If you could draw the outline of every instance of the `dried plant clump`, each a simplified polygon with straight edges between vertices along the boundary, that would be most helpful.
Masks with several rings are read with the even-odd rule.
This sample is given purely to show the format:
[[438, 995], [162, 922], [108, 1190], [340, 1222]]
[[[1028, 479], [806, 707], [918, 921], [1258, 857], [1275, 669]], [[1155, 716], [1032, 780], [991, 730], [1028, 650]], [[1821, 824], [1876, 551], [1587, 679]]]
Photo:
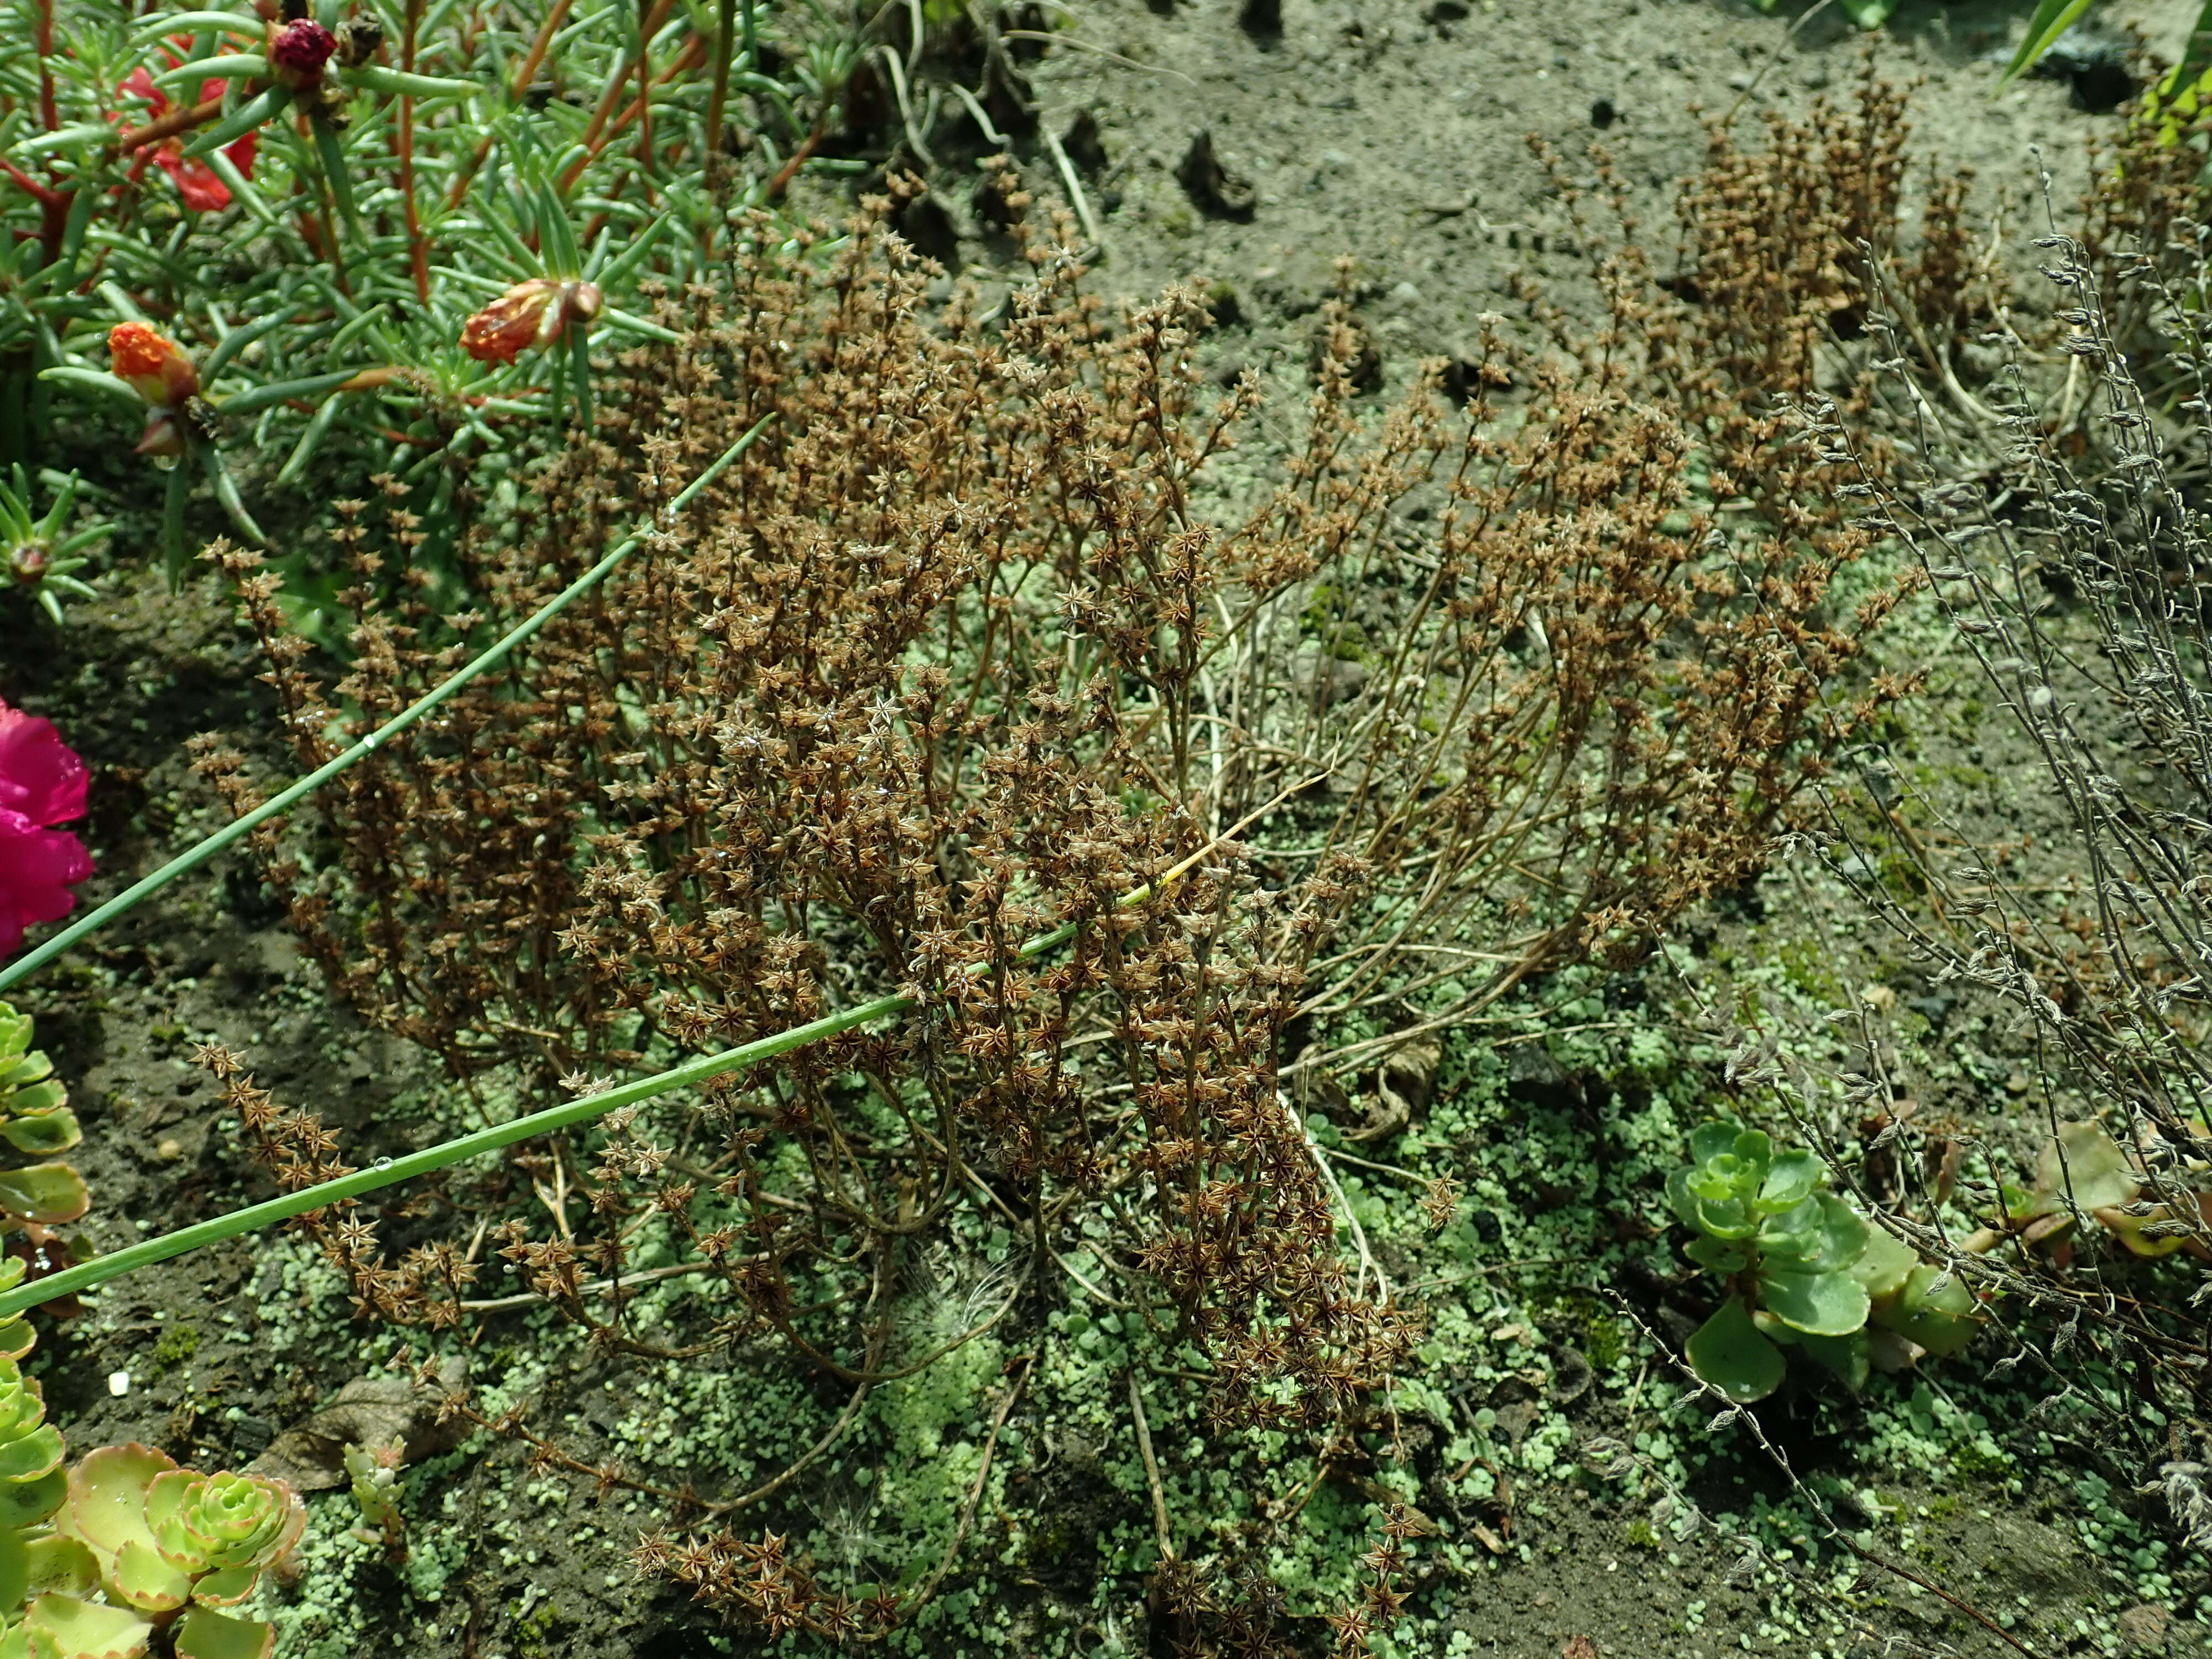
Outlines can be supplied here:
[[[1862, 1144], [1834, 1148], [1884, 1224], [1977, 1291], [1996, 1313], [2012, 1352], [2004, 1370], [2031, 1361], [2050, 1379], [2044, 1413], [2079, 1416], [2122, 1477], [2167, 1492], [2177, 1526], [2203, 1547], [2201, 1424], [2212, 1408], [2203, 1265], [2212, 1258], [2212, 1090], [2205, 986], [2212, 981], [2212, 539], [2180, 454], [2206, 441], [2204, 350], [2167, 269], [2172, 239], [2117, 269], [2133, 291], [2151, 293], [2177, 332], [2158, 369], [2194, 389], [2175, 431], [2131, 369], [2087, 245], [2055, 235], [2040, 240], [2074, 370], [2039, 398], [2022, 375], [2010, 380], [1994, 448], [1962, 428], [1923, 424], [1911, 468], [1866, 471], [1870, 520], [1917, 553], [1977, 675], [2029, 744], [2060, 806], [2059, 874], [2027, 867], [2024, 839], [1998, 843], [1870, 754], [1857, 793], [1832, 801], [1828, 853], [1868, 906], [1895, 927], [1929, 977], [1994, 998], [2038, 1058], [2031, 1115], [2011, 1147], [1989, 1146], [1954, 1122], [1917, 1119], [1875, 1012], [1863, 1010], [1862, 1071], [1844, 1082]], [[1769, 1059], [1762, 1073], [1803, 1103], [1820, 1091]], [[1814, 428], [1825, 441], [1849, 445], [1847, 428], [1820, 414]], [[1965, 1233], [1942, 1224], [1947, 1201], [1982, 1222]], [[2087, 447], [2072, 436], [2084, 409]]]
[[[546, 467], [510, 522], [467, 540], [465, 575], [489, 612], [525, 615], [603, 555], [617, 523], [667, 498], [755, 421], [775, 417], [738, 463], [591, 595], [321, 798], [313, 826], [254, 842], [305, 943], [363, 1016], [434, 1051], [472, 1091], [532, 1094], [763, 1036], [890, 991], [916, 1000], [898, 1023], [801, 1049], [670, 1108], [518, 1158], [514, 1178], [454, 1195], [538, 1296], [634, 1363], [696, 1365], [772, 1339], [851, 1391], [829, 1438], [759, 1490], [709, 1498], [568, 1455], [510, 1412], [495, 1421], [551, 1464], [659, 1494], [693, 1522], [768, 1502], [847, 1430], [870, 1392], [994, 1328], [1042, 1291], [1079, 1221], [1107, 1225], [1109, 1267], [1146, 1326], [1202, 1358], [1216, 1423], [1343, 1435], [1408, 1354], [1418, 1325], [1366, 1249], [1340, 1257], [1334, 1180], [1283, 1091], [1291, 1024], [1379, 1008], [1395, 1036], [1468, 1017], [1534, 974], [1593, 950], [1631, 958], [1686, 903], [1745, 879], [1838, 732], [1819, 700], [1890, 599], [1839, 625], [1822, 605], [1856, 542], [1716, 521], [1684, 481], [1694, 435], [1626, 388], [1488, 343], [1463, 417], [1427, 381], [1377, 426], [1357, 416], [1341, 317], [1285, 481], [1242, 522], [1219, 522], [1209, 471], [1259, 398], [1250, 383], [1205, 408], [1189, 350], [1203, 313], [1181, 291], [1108, 326], [1068, 257], [1043, 247], [1000, 316], [924, 306], [927, 273], [876, 206], [837, 244], [749, 252], [728, 289], [667, 300], [659, 316], [682, 343], [629, 355], [596, 431]], [[401, 510], [344, 504], [357, 620], [343, 678], [317, 677], [252, 556], [216, 549], [265, 645], [301, 763], [314, 763], [434, 684], [465, 647], [424, 604], [372, 602], [373, 578], [405, 573], [422, 527]], [[767, 1540], [714, 1533], [647, 1544], [647, 1562], [772, 1629], [858, 1637], [902, 1620], [950, 1570], [950, 1553], [917, 1593], [856, 1601]], [[441, 1328], [471, 1322], [476, 1254], [434, 1240], [391, 1260], [374, 1221], [326, 1212], [308, 1224], [368, 1316]], [[917, 1334], [894, 1317], [902, 1263], [977, 1206], [1010, 1230], [1017, 1265], [1004, 1297], [949, 1334]], [[269, 1164], [295, 1188], [337, 1169], [336, 1139], [210, 1053]], [[689, 1329], [642, 1328], [629, 1313], [648, 1240], [714, 1288]], [[1394, 1532], [1347, 1645], [1385, 1613], [1401, 1557]], [[241, 811], [257, 796], [244, 761], [211, 750], [203, 762]], [[1353, 1049], [1306, 1056], [1306, 1069], [1361, 1063]], [[1510, 419], [1491, 399], [1510, 385], [1530, 394]]]

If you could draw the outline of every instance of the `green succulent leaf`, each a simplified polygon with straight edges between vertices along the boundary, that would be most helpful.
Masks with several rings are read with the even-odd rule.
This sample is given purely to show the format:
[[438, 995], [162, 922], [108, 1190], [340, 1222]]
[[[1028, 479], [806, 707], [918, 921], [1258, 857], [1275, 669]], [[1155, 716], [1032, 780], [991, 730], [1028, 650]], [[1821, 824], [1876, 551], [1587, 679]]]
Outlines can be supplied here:
[[2133, 1200], [2140, 1187], [2126, 1154], [2099, 1123], [2083, 1121], [2060, 1125], [2055, 1138], [2046, 1142], [2039, 1159], [2035, 1182], [2028, 1191], [2007, 1193], [2007, 1213], [2020, 1222], [2068, 1212], [2069, 1196], [2075, 1207], [2086, 1211], [2123, 1206]]
[[1878, 1304], [1899, 1293], [1911, 1273], [1919, 1262], [1914, 1251], [1883, 1228], [1868, 1227], [1865, 1247], [1850, 1266], [1850, 1272], [1866, 1289], [1871, 1300]]
[[0, 1358], [0, 1487], [37, 1480], [58, 1468], [64, 1454], [61, 1436], [52, 1425], [46, 1423], [42, 1390], [36, 1381], [24, 1377], [14, 1360]]
[[[26, 1318], [18, 1316], [0, 1321], [0, 1357], [11, 1361], [19, 1361], [31, 1352], [36, 1343], [36, 1334]], [[13, 1277], [18, 1282], [22, 1275], [20, 1263]]]
[[88, 1549], [76, 1540], [52, 1535], [33, 1539], [27, 1545], [32, 1592], [55, 1591], [80, 1595], [91, 1594], [98, 1587], [98, 1564]]
[[52, 1425], [46, 1423], [0, 1446], [0, 1482], [20, 1484], [38, 1480], [58, 1468], [66, 1454], [61, 1433]]
[[1728, 1120], [1716, 1120], [1700, 1125], [1692, 1130], [1690, 1135], [1691, 1158], [1694, 1164], [1702, 1165], [1722, 1155], [1733, 1152], [1738, 1136], [1744, 1133], [1742, 1126]]
[[27, 1539], [19, 1531], [0, 1531], [0, 1626], [12, 1621], [31, 1594], [32, 1570]]
[[1818, 1202], [1809, 1198], [1784, 1213], [1765, 1217], [1758, 1229], [1758, 1249], [1762, 1255], [1782, 1257], [1794, 1266], [1816, 1255], [1822, 1246], [1824, 1219]]
[[179, 1469], [157, 1474], [147, 1488], [144, 1520], [163, 1559], [188, 1574], [222, 1574], [221, 1583], [204, 1580], [198, 1592], [200, 1600], [228, 1604], [251, 1593], [257, 1574], [296, 1540], [305, 1525], [304, 1506], [291, 1488], [281, 1480], [226, 1473], [206, 1474]]
[[111, 1598], [143, 1611], [162, 1613], [183, 1606], [191, 1596], [191, 1575], [165, 1559], [152, 1545], [134, 1539], [125, 1543], [110, 1561], [104, 1562], [103, 1587]]
[[60, 1533], [85, 1543], [100, 1558], [104, 1573], [112, 1570], [112, 1563], [126, 1546], [138, 1545], [152, 1553], [155, 1543], [145, 1519], [146, 1492], [155, 1477], [178, 1467], [165, 1453], [137, 1443], [100, 1448], [80, 1460], [69, 1472], [66, 1504], [58, 1523]]
[[42, 1164], [0, 1171], [0, 1210], [19, 1218], [51, 1225], [76, 1220], [85, 1213], [89, 1205], [88, 1193], [82, 1176], [70, 1166], [59, 1164]]
[[1766, 1310], [1793, 1329], [1817, 1336], [1844, 1336], [1863, 1328], [1871, 1305], [1864, 1287], [1847, 1273], [1837, 1272], [1802, 1272], [1761, 1270], [1759, 1287]]
[[1741, 1240], [1753, 1238], [1759, 1231], [1759, 1220], [1748, 1204], [1740, 1200], [1709, 1201], [1702, 1199], [1694, 1200], [1694, 1227], [1719, 1239]]
[[42, 1157], [65, 1151], [81, 1143], [82, 1131], [75, 1115], [64, 1108], [53, 1108], [25, 1115], [12, 1116], [0, 1122], [0, 1134], [17, 1151], [27, 1155]]
[[45, 1659], [136, 1659], [146, 1653], [154, 1629], [151, 1623], [127, 1609], [108, 1606], [58, 1591], [39, 1595], [29, 1605], [24, 1621], [33, 1653]]
[[1816, 1249], [1804, 1260], [1807, 1271], [1838, 1273], [1850, 1268], [1860, 1260], [1870, 1241], [1870, 1231], [1863, 1219], [1844, 1202], [1830, 1193], [1820, 1193], [1814, 1200], [1820, 1212]]
[[274, 1651], [275, 1629], [270, 1623], [225, 1615], [196, 1605], [184, 1614], [175, 1627], [174, 1644], [177, 1659], [270, 1659]]
[[1785, 1360], [1778, 1347], [1758, 1330], [1742, 1298], [1733, 1295], [1686, 1344], [1686, 1357], [1695, 1373], [1735, 1403], [1747, 1403], [1765, 1397], [1779, 1386], [1785, 1371]]
[[47, 1519], [58, 1510], [67, 1496], [67, 1476], [63, 1471], [57, 1469], [37, 1480], [16, 1483], [0, 1483], [0, 1528], [27, 1528]]
[[1695, 1198], [1689, 1192], [1687, 1183], [1692, 1170], [1685, 1168], [1676, 1170], [1669, 1176], [1667, 1185], [1667, 1198], [1670, 1208], [1681, 1224], [1693, 1229], [1699, 1227], [1698, 1206]]
[[1749, 1265], [1749, 1255], [1741, 1245], [1701, 1236], [1686, 1246], [1686, 1254], [1699, 1265], [1715, 1273], [1730, 1274], [1740, 1272]]
[[1808, 1151], [1795, 1150], [1781, 1153], [1768, 1168], [1755, 1205], [1762, 1213], [1774, 1214], [1792, 1210], [1812, 1196], [1822, 1182], [1825, 1168], [1818, 1156]]
[[1922, 1264], [1913, 1268], [1898, 1295], [1877, 1311], [1879, 1322], [1934, 1355], [1948, 1358], [1964, 1351], [1980, 1326], [1978, 1304], [1971, 1291], [1955, 1273], [1947, 1277], [1936, 1267]]
[[1867, 1332], [1861, 1330], [1842, 1336], [1826, 1336], [1799, 1333], [1794, 1340], [1806, 1352], [1826, 1368], [1855, 1393], [1864, 1387], [1870, 1370], [1870, 1343]]

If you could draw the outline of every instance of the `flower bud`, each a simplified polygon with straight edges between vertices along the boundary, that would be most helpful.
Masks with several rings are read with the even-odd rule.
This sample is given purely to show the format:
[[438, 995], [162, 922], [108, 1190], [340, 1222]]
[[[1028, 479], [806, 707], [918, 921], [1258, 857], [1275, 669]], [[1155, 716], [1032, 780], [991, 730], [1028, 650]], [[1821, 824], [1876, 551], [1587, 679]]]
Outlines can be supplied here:
[[383, 44], [385, 37], [382, 22], [373, 15], [365, 14], [343, 21], [337, 30], [337, 52], [340, 62], [347, 67], [358, 67], [370, 61]]
[[537, 276], [515, 285], [466, 320], [459, 341], [468, 354], [482, 362], [511, 363], [526, 349], [549, 346], [562, 337], [572, 323], [585, 325], [599, 315], [604, 305], [602, 291], [594, 283]]
[[293, 91], [307, 91], [319, 84], [325, 68], [338, 46], [331, 33], [311, 19], [304, 18], [282, 24], [270, 32], [267, 55], [276, 81]]
[[151, 407], [166, 410], [176, 407], [199, 393], [199, 375], [190, 357], [171, 338], [143, 322], [124, 322], [111, 329], [109, 342], [112, 372], [131, 385]]
[[51, 562], [50, 550], [44, 542], [33, 539], [19, 544], [10, 549], [8, 556], [9, 574], [17, 584], [27, 586], [37, 585], [45, 577]]

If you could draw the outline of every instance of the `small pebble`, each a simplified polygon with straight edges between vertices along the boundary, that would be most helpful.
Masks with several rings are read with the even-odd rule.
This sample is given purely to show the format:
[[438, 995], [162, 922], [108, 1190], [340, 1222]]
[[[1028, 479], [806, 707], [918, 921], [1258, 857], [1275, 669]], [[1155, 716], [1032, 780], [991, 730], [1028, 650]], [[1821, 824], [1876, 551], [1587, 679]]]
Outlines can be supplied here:
[[119, 1398], [128, 1395], [131, 1386], [131, 1376], [127, 1370], [118, 1370], [109, 1374], [107, 1380], [108, 1390], [112, 1396]]

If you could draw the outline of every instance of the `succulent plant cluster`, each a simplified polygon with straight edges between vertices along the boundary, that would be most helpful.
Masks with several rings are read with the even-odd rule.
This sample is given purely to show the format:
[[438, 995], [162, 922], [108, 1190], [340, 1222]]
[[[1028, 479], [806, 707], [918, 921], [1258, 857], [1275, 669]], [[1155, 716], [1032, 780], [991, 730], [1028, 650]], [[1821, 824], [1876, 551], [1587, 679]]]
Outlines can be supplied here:
[[1960, 1280], [1930, 1265], [1827, 1189], [1826, 1171], [1817, 1154], [1801, 1149], [1778, 1151], [1767, 1134], [1725, 1120], [1700, 1125], [1690, 1136], [1691, 1163], [1671, 1176], [1667, 1193], [1674, 1214], [1695, 1235], [1686, 1253], [1702, 1267], [1726, 1276], [1729, 1291], [1722, 1305], [1690, 1339], [1685, 1354], [1697, 1376], [1739, 1404], [1774, 1393], [1787, 1372], [1784, 1348], [1799, 1348], [1856, 1389], [1874, 1368], [1900, 1370], [1927, 1353], [1954, 1355], [1972, 1339], [1977, 1322], [1974, 1296]]
[[[89, 1206], [88, 1192], [75, 1168], [53, 1158], [78, 1145], [82, 1133], [47, 1054], [31, 1047], [33, 1021], [0, 1001], [0, 1152], [10, 1152], [33, 1161], [0, 1168], [0, 1230], [11, 1237], [20, 1236], [50, 1262], [64, 1249], [46, 1230], [81, 1218]], [[0, 1353], [12, 1362], [27, 1354], [36, 1340], [27, 1321], [20, 1316], [0, 1322]], [[28, 1272], [33, 1249], [11, 1249], [0, 1261], [0, 1290], [14, 1288]]]
[[74, 574], [88, 562], [87, 550], [107, 538], [112, 526], [104, 521], [77, 525], [71, 520], [81, 481], [75, 476], [46, 475], [56, 491], [44, 515], [34, 513], [31, 481], [22, 465], [12, 466], [9, 480], [0, 484], [0, 586], [10, 586], [34, 599], [58, 623], [63, 619], [63, 597], [93, 598], [94, 591]]
[[[0, 1659], [136, 1659], [157, 1649], [179, 1659], [266, 1659], [274, 1650], [274, 1626], [228, 1612], [252, 1595], [262, 1574], [296, 1542], [305, 1525], [304, 1506], [284, 1481], [183, 1469], [162, 1452], [137, 1443], [96, 1449], [67, 1468], [64, 1437], [46, 1419], [40, 1386], [17, 1365], [36, 1342], [31, 1322], [20, 1316], [0, 1325]], [[47, 1055], [32, 1048], [33, 1019], [0, 1002], [0, 1139], [18, 1153], [40, 1159], [76, 1146], [82, 1134]], [[89, 1204], [84, 1181], [66, 1164], [40, 1162], [0, 1171], [0, 1227], [49, 1243], [43, 1228], [82, 1217]], [[19, 1285], [27, 1270], [27, 1253], [0, 1258], [0, 1290]]]
[[12, 1361], [0, 1365], [0, 1607], [8, 1620], [0, 1638], [0, 1659], [137, 1659], [161, 1639], [178, 1659], [265, 1659], [274, 1650], [274, 1626], [225, 1611], [251, 1596], [262, 1574], [295, 1543], [305, 1526], [305, 1507], [284, 1482], [234, 1474], [205, 1474], [179, 1468], [166, 1454], [138, 1443], [99, 1448], [64, 1473], [62, 1438], [44, 1419], [36, 1383], [21, 1376]]

